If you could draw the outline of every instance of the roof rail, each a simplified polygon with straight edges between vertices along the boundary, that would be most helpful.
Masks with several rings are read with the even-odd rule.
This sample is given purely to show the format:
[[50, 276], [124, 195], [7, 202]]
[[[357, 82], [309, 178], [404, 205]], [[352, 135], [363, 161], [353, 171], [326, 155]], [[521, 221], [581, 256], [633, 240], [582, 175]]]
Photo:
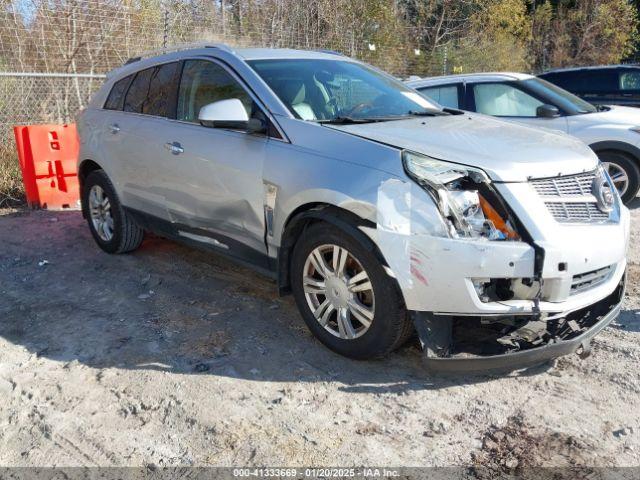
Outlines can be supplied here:
[[331, 54], [341, 56], [346, 56], [342, 53], [334, 50], [326, 49], [320, 49], [315, 51], [322, 53]]
[[201, 48], [218, 48], [230, 52], [234, 51], [229, 46], [223, 43], [201, 42], [197, 42], [193, 43], [183, 43], [151, 50], [145, 51], [135, 56], [128, 59], [123, 65], [127, 65], [139, 61], [143, 59], [168, 53]]

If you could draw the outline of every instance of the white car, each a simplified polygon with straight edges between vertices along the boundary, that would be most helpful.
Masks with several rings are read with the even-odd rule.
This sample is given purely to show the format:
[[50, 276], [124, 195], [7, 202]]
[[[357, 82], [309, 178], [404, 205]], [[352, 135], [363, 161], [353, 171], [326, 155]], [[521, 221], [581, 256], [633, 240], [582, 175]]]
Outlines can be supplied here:
[[408, 81], [407, 84], [443, 106], [490, 115], [534, 126], [558, 130], [577, 137], [592, 148], [607, 168], [624, 202], [628, 203], [635, 198], [640, 187], [640, 109], [616, 106], [594, 106], [574, 95], [544, 80], [531, 75], [518, 73], [483, 73], [435, 77]]

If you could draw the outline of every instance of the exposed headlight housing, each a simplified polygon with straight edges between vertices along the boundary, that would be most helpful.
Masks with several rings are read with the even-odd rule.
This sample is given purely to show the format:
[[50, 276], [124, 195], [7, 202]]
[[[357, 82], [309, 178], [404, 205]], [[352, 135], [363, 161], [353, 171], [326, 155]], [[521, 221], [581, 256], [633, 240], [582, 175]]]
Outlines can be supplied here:
[[492, 186], [489, 178], [482, 170], [475, 168], [443, 161], [409, 151], [403, 151], [403, 161], [407, 174], [426, 190], [433, 199], [448, 227], [451, 238], [472, 238], [494, 240], [520, 239], [509, 219], [499, 213], [500, 208], [494, 205], [498, 196]]

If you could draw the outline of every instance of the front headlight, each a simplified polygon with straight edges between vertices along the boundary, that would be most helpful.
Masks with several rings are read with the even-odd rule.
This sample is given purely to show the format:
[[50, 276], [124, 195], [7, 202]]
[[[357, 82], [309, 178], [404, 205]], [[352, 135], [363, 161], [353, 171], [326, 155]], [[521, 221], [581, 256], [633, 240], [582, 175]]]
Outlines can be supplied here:
[[592, 193], [596, 198], [598, 208], [603, 212], [608, 212], [610, 221], [616, 221], [619, 219], [620, 207], [622, 201], [618, 191], [607, 169], [602, 163], [599, 163], [596, 174], [592, 186]]
[[491, 185], [490, 179], [482, 170], [466, 166], [443, 161], [409, 151], [403, 151], [403, 162], [408, 175], [431, 195], [448, 227], [450, 236], [454, 238], [482, 238], [492, 240], [519, 239], [519, 237], [506, 215], [499, 213], [501, 208], [494, 203], [498, 197]]

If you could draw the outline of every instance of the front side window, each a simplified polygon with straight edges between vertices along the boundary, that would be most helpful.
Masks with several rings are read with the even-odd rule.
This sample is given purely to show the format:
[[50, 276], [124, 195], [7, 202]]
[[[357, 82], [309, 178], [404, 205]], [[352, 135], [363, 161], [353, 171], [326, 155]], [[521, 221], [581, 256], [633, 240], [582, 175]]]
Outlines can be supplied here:
[[440, 105], [445, 107], [459, 109], [458, 85], [445, 85], [443, 86], [439, 86], [418, 88], [418, 91]]
[[640, 71], [634, 71], [624, 71], [620, 73], [619, 82], [620, 90], [640, 90]]
[[178, 94], [177, 119], [189, 122], [198, 123], [198, 116], [201, 108], [206, 105], [218, 101], [232, 99], [239, 99], [244, 105], [250, 118], [255, 105], [252, 99], [242, 86], [221, 66], [213, 62], [202, 60], [190, 60], [185, 62]]
[[269, 86], [296, 118], [311, 121], [338, 121], [342, 119], [352, 119], [365, 121], [369, 119], [389, 119], [405, 117], [414, 113], [436, 112], [440, 113], [438, 107], [416, 92], [395, 79], [359, 63], [342, 60], [316, 59], [272, 59], [249, 61], [250, 65]]
[[476, 111], [485, 114], [495, 116], [518, 117], [537, 117], [537, 108], [544, 104], [541, 101], [513, 86], [507, 84], [489, 83], [485, 84], [477, 84], [473, 86], [473, 91], [475, 99]]
[[541, 78], [531, 78], [517, 82], [523, 90], [533, 93], [536, 97], [544, 99], [545, 103], [553, 105], [559, 108], [567, 114], [572, 115], [597, 112], [597, 110], [594, 106], [569, 92]]
[[124, 103], [124, 111], [138, 113], [143, 113], [143, 107], [147, 99], [151, 77], [156, 67], [152, 68], [146, 69], [137, 73], [126, 95]]
[[104, 105], [104, 108], [110, 110], [122, 110], [124, 100], [124, 96], [131, 80], [131, 75], [130, 75], [118, 81], [114, 84]]

